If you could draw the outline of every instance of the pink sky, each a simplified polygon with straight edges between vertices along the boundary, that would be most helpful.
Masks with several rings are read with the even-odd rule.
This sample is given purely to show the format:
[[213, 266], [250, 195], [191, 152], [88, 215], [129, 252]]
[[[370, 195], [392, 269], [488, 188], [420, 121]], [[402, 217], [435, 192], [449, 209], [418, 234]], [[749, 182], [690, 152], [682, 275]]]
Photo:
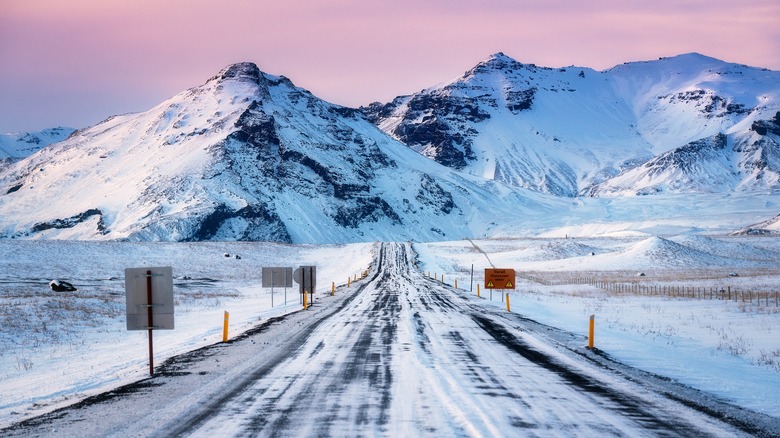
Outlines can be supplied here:
[[268, 73], [288, 76], [294, 83], [331, 102], [354, 107], [415, 92], [457, 76], [498, 50], [522, 62], [551, 67], [575, 65], [603, 70], [622, 63], [697, 52], [727, 61], [780, 70], [780, 0], [588, 0], [415, 0], [278, 0], [0, 0], [0, 132], [32, 130], [61, 125], [82, 128], [115, 114], [145, 110], [180, 91], [201, 84], [231, 62], [252, 61]]

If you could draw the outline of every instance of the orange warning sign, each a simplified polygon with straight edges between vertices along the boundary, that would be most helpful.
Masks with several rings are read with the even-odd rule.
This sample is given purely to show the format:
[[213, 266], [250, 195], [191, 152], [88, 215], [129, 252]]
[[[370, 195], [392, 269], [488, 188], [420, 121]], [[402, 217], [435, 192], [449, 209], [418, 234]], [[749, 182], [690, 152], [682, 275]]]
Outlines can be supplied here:
[[485, 289], [515, 289], [515, 269], [485, 269]]

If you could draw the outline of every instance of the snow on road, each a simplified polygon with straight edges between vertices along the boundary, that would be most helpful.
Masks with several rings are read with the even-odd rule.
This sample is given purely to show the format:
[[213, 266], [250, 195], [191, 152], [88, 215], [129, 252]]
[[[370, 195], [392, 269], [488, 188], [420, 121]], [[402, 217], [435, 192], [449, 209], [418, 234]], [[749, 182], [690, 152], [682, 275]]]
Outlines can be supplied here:
[[509, 435], [608, 436], [652, 436], [661, 435], [734, 436], [778, 432], [778, 424], [759, 415], [757, 424], [749, 411], [730, 425], [719, 420], [721, 405], [675, 385], [608, 362], [597, 353], [582, 349], [582, 338], [497, 309], [421, 275], [416, 269], [409, 245], [385, 243], [370, 278], [351, 289], [340, 288], [336, 297], [324, 297], [311, 309], [271, 320], [229, 344], [214, 345], [173, 359], [162, 367], [160, 375], [5, 431], [9, 435], [104, 436], [108, 435], [275, 436], [424, 436], [505, 436]]

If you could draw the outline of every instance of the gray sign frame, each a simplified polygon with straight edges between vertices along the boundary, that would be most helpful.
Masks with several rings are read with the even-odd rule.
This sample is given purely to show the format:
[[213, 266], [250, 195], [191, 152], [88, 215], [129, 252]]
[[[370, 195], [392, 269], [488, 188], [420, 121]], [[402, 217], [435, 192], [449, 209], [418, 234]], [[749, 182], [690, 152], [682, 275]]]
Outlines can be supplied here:
[[[127, 330], [174, 330], [174, 304], [172, 267], [147, 267], [145, 268], [125, 268]], [[147, 291], [147, 272], [151, 272], [152, 304], [151, 302], [153, 326], [149, 327], [148, 314]]]
[[292, 287], [293, 283], [293, 267], [262, 267], [262, 287], [266, 288], [279, 287]]

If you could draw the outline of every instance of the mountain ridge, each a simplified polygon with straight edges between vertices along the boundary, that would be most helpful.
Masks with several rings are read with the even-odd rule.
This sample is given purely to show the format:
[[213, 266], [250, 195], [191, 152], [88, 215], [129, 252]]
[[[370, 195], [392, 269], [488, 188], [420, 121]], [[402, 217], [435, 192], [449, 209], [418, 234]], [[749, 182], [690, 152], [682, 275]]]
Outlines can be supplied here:
[[731, 231], [757, 222], [743, 218], [757, 211], [769, 218], [776, 214], [764, 193], [780, 190], [780, 73], [727, 63], [695, 53], [639, 63], [627, 63], [602, 72], [582, 67], [551, 68], [521, 63], [498, 51], [457, 78], [414, 94], [360, 108], [348, 108], [323, 101], [285, 77], [267, 74], [252, 62], [230, 64], [201, 85], [186, 90], [143, 112], [109, 117], [101, 123], [72, 133], [67, 139], [0, 168], [0, 238], [100, 239], [141, 241], [268, 240], [292, 243], [339, 243], [370, 240], [445, 240], [529, 232], [577, 229], [634, 230], [632, 225], [599, 226], [601, 220], [615, 220], [618, 207], [650, 229], [657, 229], [674, 196], [638, 209], [630, 198], [636, 195], [714, 194], [700, 201], [709, 206], [720, 196], [758, 191], [763, 194], [734, 212]]

